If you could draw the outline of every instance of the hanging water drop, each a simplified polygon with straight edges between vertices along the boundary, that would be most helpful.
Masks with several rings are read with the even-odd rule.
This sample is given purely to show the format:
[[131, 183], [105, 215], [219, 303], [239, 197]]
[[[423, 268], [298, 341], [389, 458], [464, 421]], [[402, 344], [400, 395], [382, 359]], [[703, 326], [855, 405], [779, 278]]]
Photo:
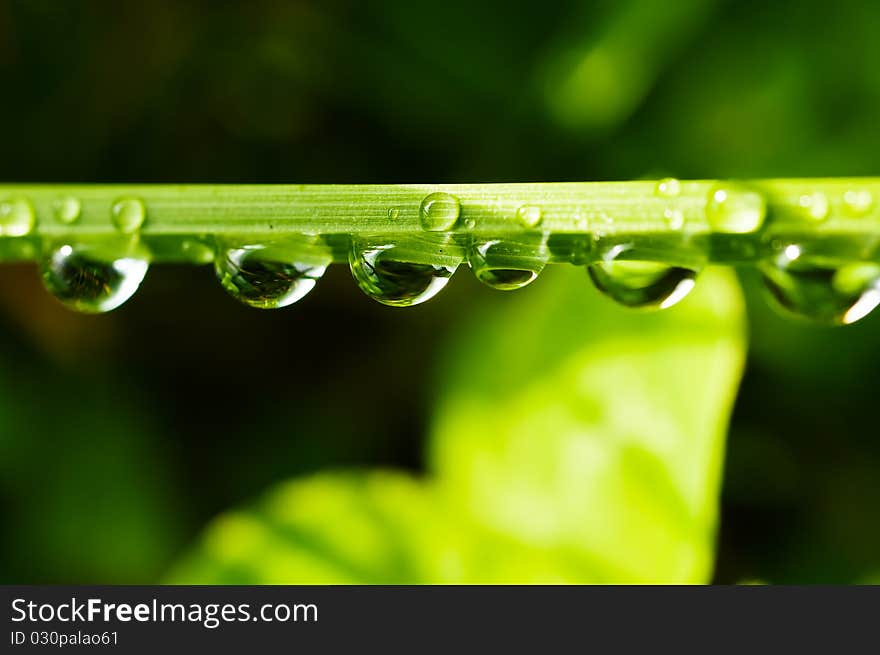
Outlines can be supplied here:
[[717, 187], [710, 192], [706, 209], [707, 218], [711, 227], [718, 232], [743, 234], [754, 232], [762, 226], [766, 215], [766, 202], [763, 196], [756, 192], [732, 186]]
[[694, 287], [697, 271], [690, 268], [628, 258], [632, 253], [627, 245], [619, 244], [609, 249], [601, 260], [588, 266], [588, 272], [595, 286], [603, 293], [624, 306], [665, 309], [676, 304], [686, 297]]
[[851, 324], [869, 314], [880, 302], [880, 265], [869, 262], [844, 262], [834, 258], [811, 253], [807, 245], [788, 244], [780, 245], [778, 253], [760, 266], [765, 286], [777, 306], [794, 315], [816, 322], [828, 324]]
[[0, 202], [0, 236], [19, 237], [28, 235], [34, 228], [36, 221], [34, 210], [30, 202], [23, 198], [12, 198]]
[[263, 309], [274, 309], [288, 306], [299, 300], [312, 290], [325, 271], [327, 266], [294, 262], [280, 261], [267, 254], [264, 246], [246, 246], [229, 249], [219, 254], [215, 262], [215, 271], [222, 286], [228, 293], [241, 302], [250, 306]]
[[145, 219], [146, 211], [143, 201], [137, 198], [123, 198], [116, 201], [112, 206], [111, 215], [113, 223], [119, 231], [128, 234], [135, 232], [141, 227]]
[[541, 222], [543, 218], [543, 214], [540, 207], [529, 205], [523, 205], [517, 209], [516, 214], [519, 221], [525, 226], [531, 228], [537, 227]]
[[400, 247], [393, 244], [383, 244], [379, 245], [356, 242], [352, 244], [349, 254], [349, 263], [351, 272], [356, 282], [363, 292], [375, 300], [383, 304], [396, 307], [405, 307], [420, 304], [432, 298], [444, 288], [456, 269], [457, 265], [430, 264], [411, 261], [409, 257], [402, 253]]
[[115, 309], [126, 301], [137, 291], [148, 269], [147, 258], [130, 254], [119, 257], [108, 256], [104, 253], [94, 249], [66, 244], [52, 250], [40, 263], [41, 278], [46, 289], [69, 308], [86, 313], [102, 313]]
[[81, 204], [79, 200], [72, 196], [64, 196], [53, 201], [52, 206], [53, 217], [59, 222], [65, 224], [71, 224], [77, 221], [80, 216], [81, 210]]
[[545, 266], [545, 260], [523, 254], [521, 244], [508, 243], [498, 240], [491, 240], [486, 242], [474, 244], [468, 251], [468, 263], [479, 281], [497, 290], [513, 290], [521, 288], [534, 281]]
[[419, 212], [422, 228], [428, 231], [445, 231], [451, 229], [458, 220], [460, 213], [460, 203], [456, 197], [444, 192], [435, 192], [425, 197], [421, 202]]

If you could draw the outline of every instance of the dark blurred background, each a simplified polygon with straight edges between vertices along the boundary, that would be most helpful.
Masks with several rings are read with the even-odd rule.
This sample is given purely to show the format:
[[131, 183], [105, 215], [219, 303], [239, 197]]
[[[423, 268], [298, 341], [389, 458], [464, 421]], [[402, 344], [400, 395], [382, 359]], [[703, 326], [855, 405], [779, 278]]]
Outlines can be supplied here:
[[[732, 1], [504, 2], [204, 1], [154, 0], [144, 3], [1, 0], [0, 5], [0, 180], [8, 182], [449, 182], [629, 179], [649, 176], [716, 177], [879, 175], [880, 137], [880, 2], [846, 0]], [[344, 267], [333, 267], [314, 293], [287, 311], [262, 312], [241, 306], [223, 293], [209, 267], [154, 267], [134, 300], [106, 317], [67, 312], [42, 290], [33, 265], [3, 266], [0, 288], [0, 575], [4, 582], [153, 582], [213, 515], [258, 494], [274, 482], [332, 465], [375, 464], [420, 468], [432, 393], [431, 369], [449, 326], [492, 292], [461, 274], [437, 300], [407, 311], [388, 310], [360, 294]], [[716, 581], [854, 582], [880, 575], [880, 440], [873, 420], [880, 353], [880, 316], [843, 329], [814, 328], [772, 314], [746, 272], [751, 328], [750, 356], [729, 436]]]

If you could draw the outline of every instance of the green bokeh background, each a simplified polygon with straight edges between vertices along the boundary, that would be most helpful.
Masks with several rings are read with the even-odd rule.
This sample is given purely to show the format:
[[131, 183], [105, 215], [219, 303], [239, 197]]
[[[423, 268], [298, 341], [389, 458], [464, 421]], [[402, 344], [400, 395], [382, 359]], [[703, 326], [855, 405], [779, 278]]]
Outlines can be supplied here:
[[[880, 6], [877, 2], [637, 0], [614, 2], [286, 2], [66, 2], [2, 0], [0, 4], [0, 180], [60, 182], [462, 182], [630, 179], [671, 175], [691, 178], [879, 175], [880, 138]], [[473, 311], [503, 311], [510, 298], [481, 287], [462, 269], [445, 292], [423, 307], [397, 311], [375, 304], [358, 291], [344, 267], [332, 267], [314, 293], [287, 311], [261, 312], [238, 305], [222, 292], [209, 267], [155, 267], [132, 302], [107, 317], [68, 313], [44, 293], [32, 265], [0, 270], [0, 579], [5, 582], [152, 582], [162, 578], [213, 517], [290, 478], [334, 468], [393, 467], [421, 472], [437, 389], [436, 372]], [[768, 310], [751, 273], [743, 271], [749, 318], [749, 354], [728, 437], [714, 578], [718, 582], [859, 582], [880, 576], [880, 442], [874, 414], [880, 355], [880, 316], [846, 328], [819, 328], [780, 318]]]

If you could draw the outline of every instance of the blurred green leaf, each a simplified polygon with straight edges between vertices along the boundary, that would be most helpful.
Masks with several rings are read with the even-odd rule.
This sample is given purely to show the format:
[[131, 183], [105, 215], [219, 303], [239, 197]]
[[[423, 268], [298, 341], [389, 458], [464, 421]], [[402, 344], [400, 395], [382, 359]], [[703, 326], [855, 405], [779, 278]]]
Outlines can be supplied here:
[[580, 582], [705, 582], [711, 573], [724, 437], [741, 370], [745, 346], [742, 301], [736, 284], [725, 274], [711, 270], [703, 275], [692, 296], [673, 310], [652, 314], [628, 311], [586, 291], [582, 271], [559, 270], [530, 293], [514, 298], [501, 312], [479, 317], [465, 325], [443, 376], [445, 392], [440, 403], [433, 439], [433, 462], [444, 492], [479, 523], [531, 546], [562, 552], [582, 563]]
[[510, 301], [503, 310], [467, 322], [450, 359], [433, 441], [437, 478], [424, 483], [398, 473], [328, 473], [280, 485], [253, 507], [221, 516], [210, 526], [200, 546], [176, 567], [169, 580], [184, 583], [369, 583], [702, 581], [709, 573], [724, 432], [741, 367], [744, 345], [741, 302], [736, 285], [721, 273], [708, 272], [694, 297], [675, 310], [653, 315], [622, 310], [587, 290], [583, 271], [552, 272], [532, 291]]

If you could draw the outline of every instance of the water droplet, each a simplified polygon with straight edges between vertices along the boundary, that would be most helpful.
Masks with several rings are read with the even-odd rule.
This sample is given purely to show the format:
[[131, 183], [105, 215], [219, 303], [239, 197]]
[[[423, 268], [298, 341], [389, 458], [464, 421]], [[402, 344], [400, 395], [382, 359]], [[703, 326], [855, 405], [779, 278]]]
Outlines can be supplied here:
[[263, 309], [274, 309], [288, 306], [302, 298], [313, 289], [326, 270], [326, 266], [294, 262], [280, 261], [268, 253], [264, 246], [255, 245], [228, 249], [220, 254], [215, 261], [215, 271], [222, 286], [228, 293], [241, 302], [250, 306]]
[[476, 224], [475, 220], [472, 218], [466, 218], [464, 222], [465, 227], [470, 230], [474, 228]]
[[352, 274], [359, 287], [370, 297], [383, 304], [398, 307], [414, 306], [432, 298], [444, 288], [458, 266], [437, 265], [409, 261], [406, 256], [399, 253], [399, 248], [392, 244], [376, 245], [354, 242], [349, 253], [349, 263]]
[[675, 305], [688, 295], [695, 285], [697, 270], [655, 262], [624, 258], [630, 249], [626, 245], [618, 244], [609, 249], [600, 261], [588, 266], [588, 272], [595, 286], [603, 293], [619, 303], [629, 307], [640, 307], [664, 309]]
[[112, 207], [112, 220], [117, 229], [124, 233], [132, 233], [138, 230], [142, 225], [145, 219], [146, 211], [144, 204], [139, 198], [124, 198], [116, 201]]
[[398, 218], [400, 213], [398, 208], [390, 208], [388, 211], [388, 218], [392, 220], [394, 220]]
[[64, 196], [54, 200], [52, 204], [53, 215], [58, 222], [66, 224], [71, 224], [77, 221], [80, 216], [81, 210], [81, 203], [77, 198], [70, 196]]
[[664, 217], [669, 228], [674, 230], [678, 230], [682, 228], [684, 224], [684, 214], [680, 209], [670, 208], [664, 209]]
[[215, 261], [215, 251], [213, 247], [206, 242], [206, 237], [200, 238], [189, 238], [183, 241], [181, 245], [181, 251], [186, 260], [195, 264], [206, 264]]
[[679, 180], [672, 178], [665, 178], [657, 182], [655, 191], [656, 195], [663, 197], [676, 197], [680, 194], [681, 186]]
[[873, 206], [874, 200], [870, 191], [866, 190], [850, 190], [845, 192], [843, 197], [845, 208], [848, 214], [858, 217], [867, 214]]
[[428, 231], [445, 231], [451, 229], [458, 220], [460, 212], [460, 204], [457, 198], [445, 192], [435, 192], [427, 196], [422, 200], [419, 210], [422, 228]]
[[541, 223], [543, 216], [541, 208], [536, 206], [525, 205], [519, 207], [516, 212], [517, 217], [520, 222], [527, 227], [532, 228], [537, 226]]
[[816, 221], [821, 221], [828, 217], [829, 211], [829, 202], [827, 196], [822, 192], [814, 192], [816, 193], [802, 195], [799, 199], [799, 205], [806, 210], [807, 215], [812, 219]]
[[12, 198], [0, 202], [0, 236], [18, 237], [28, 235], [34, 228], [36, 221], [34, 210], [30, 202], [23, 198]]
[[519, 244], [512, 244], [497, 240], [492, 240], [483, 243], [475, 244], [468, 251], [468, 263], [479, 281], [497, 290], [513, 290], [521, 288], [534, 281], [543, 269], [545, 264], [544, 260], [522, 256]]
[[55, 297], [68, 307], [84, 313], [101, 313], [115, 309], [126, 301], [136, 292], [148, 269], [147, 258], [130, 254], [122, 257], [113, 257], [92, 249], [65, 244], [52, 250], [40, 263], [40, 271], [44, 286]]
[[788, 244], [780, 246], [780, 252], [760, 265], [765, 285], [771, 296], [781, 308], [800, 317], [825, 324], [850, 324], [864, 317], [880, 303], [880, 265], [867, 262], [842, 262], [833, 258], [811, 254], [806, 246]]
[[706, 210], [709, 223], [717, 231], [727, 233], [750, 233], [759, 229], [763, 224], [766, 214], [766, 203], [764, 197], [756, 192], [729, 186], [717, 187], [710, 192]]

